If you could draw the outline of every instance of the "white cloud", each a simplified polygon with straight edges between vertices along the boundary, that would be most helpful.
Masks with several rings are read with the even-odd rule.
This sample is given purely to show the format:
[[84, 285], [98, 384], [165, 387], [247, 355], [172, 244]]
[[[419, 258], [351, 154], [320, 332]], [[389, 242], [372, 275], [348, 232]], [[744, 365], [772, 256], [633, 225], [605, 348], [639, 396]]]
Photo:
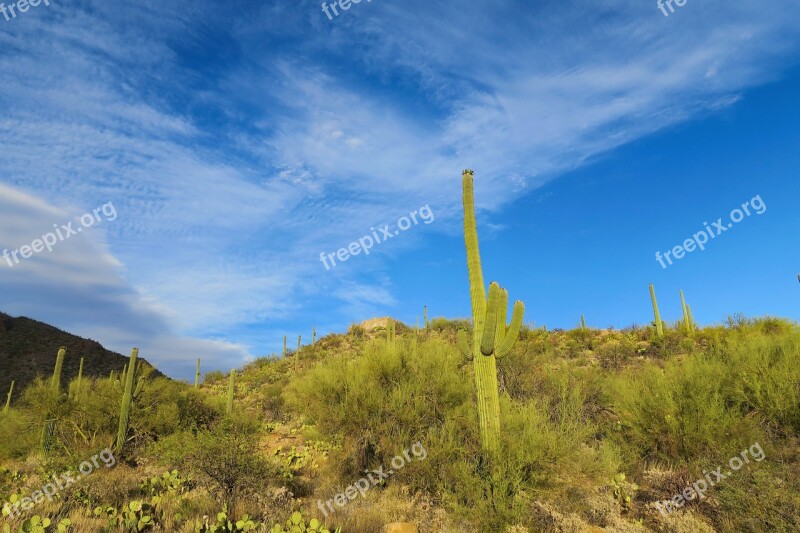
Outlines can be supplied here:
[[181, 0], [166, 4], [147, 0], [124, 6], [94, 0], [75, 6], [56, 5], [6, 25], [0, 37], [0, 82], [8, 103], [0, 113], [0, 183], [0, 201], [15, 214], [0, 218], [0, 241], [16, 247], [28, 228], [46, 228], [68, 216], [113, 200], [119, 219], [17, 269], [0, 269], [5, 309], [77, 328], [121, 348], [138, 337], [181, 362], [203, 347], [227, 364], [251, 350], [243, 345], [192, 338], [241, 326], [296, 318], [312, 294], [331, 295], [340, 302], [330, 316], [367, 313], [396, 301], [390, 280], [381, 274], [385, 262], [413, 246], [425, 233], [415, 231], [329, 273], [318, 263], [319, 253], [333, 251], [365, 234], [371, 226], [392, 221], [420, 205], [431, 204], [437, 215], [436, 231], [454, 231], [457, 225], [459, 174], [464, 165], [476, 169], [479, 205], [493, 210], [595, 156], [680, 121], [735, 104], [747, 89], [780, 77], [798, 48], [800, 6], [792, 0], [691, 3], [667, 19], [653, 5], [624, 0], [587, 4], [502, 2], [378, 2], [330, 22], [316, 7], [280, 2], [239, 6]]

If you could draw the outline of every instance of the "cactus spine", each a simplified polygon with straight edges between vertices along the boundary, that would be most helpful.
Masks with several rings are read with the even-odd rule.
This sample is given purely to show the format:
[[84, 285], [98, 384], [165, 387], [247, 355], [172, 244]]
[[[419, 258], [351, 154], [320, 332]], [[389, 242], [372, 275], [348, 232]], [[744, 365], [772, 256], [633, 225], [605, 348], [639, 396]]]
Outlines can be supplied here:
[[232, 369], [230, 373], [229, 382], [227, 402], [226, 412], [228, 416], [231, 416], [233, 412], [233, 406], [235, 390], [235, 370]]
[[197, 358], [196, 363], [196, 369], [194, 387], [195, 389], [199, 388], [200, 384], [201, 369], [201, 362], [200, 358]]
[[654, 288], [653, 284], [650, 284], [649, 288], [653, 307], [654, 311], [655, 324], [658, 337], [663, 337], [663, 325], [661, 319]]
[[118, 452], [122, 449], [127, 439], [130, 417], [130, 411], [133, 399], [139, 396], [143, 388], [144, 382], [144, 376], [140, 377], [134, 390], [134, 380], [137, 368], [138, 348], [133, 348], [131, 354], [129, 364], [126, 366], [127, 370], [124, 375], [125, 383], [120, 406], [120, 410], [118, 430], [115, 444], [115, 448]]
[[12, 396], [15, 383], [15, 381], [12, 381], [11, 384], [9, 391], [7, 395], [7, 398], [3, 412], [5, 413], [9, 412], [10, 409]]
[[494, 454], [499, 451], [500, 431], [500, 413], [497, 371], [497, 359], [502, 358], [510, 352], [518, 337], [524, 314], [524, 304], [520, 301], [515, 302], [510, 326], [506, 328], [506, 317], [508, 302], [508, 293], [495, 282], [490, 283], [488, 301], [481, 266], [474, 202], [474, 190], [473, 171], [465, 170], [462, 177], [464, 217], [464, 230], [470, 286], [473, 320], [473, 335], [471, 347], [466, 338], [466, 333], [459, 334], [459, 345], [467, 357], [473, 359], [482, 447], [487, 453]]

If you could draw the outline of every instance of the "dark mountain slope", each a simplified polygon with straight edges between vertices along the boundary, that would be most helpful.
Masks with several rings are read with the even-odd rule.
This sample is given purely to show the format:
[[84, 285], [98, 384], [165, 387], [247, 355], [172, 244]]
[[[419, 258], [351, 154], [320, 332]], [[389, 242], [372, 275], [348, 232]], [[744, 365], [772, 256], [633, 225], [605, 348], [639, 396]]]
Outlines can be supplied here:
[[[62, 377], [62, 383], [67, 383], [78, 374], [80, 359], [85, 357], [84, 368], [84, 375], [93, 377], [108, 376], [112, 370], [121, 371], [129, 358], [106, 349], [96, 341], [75, 336], [47, 324], [24, 317], [12, 317], [0, 312], [0, 396], [4, 400], [11, 382], [16, 380], [14, 399], [18, 399], [23, 388], [33, 381], [37, 375], [47, 377], [52, 375], [58, 350], [62, 346], [67, 348]], [[152, 376], [162, 376], [156, 369]]]

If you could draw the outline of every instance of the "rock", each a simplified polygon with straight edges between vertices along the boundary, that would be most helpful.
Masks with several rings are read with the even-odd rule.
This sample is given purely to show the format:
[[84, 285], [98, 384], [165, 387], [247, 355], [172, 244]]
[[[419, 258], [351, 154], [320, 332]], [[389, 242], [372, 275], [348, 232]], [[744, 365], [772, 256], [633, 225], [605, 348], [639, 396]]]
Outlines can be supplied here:
[[385, 527], [385, 533], [419, 533], [419, 529], [415, 524], [402, 522], [394, 522], [396, 523], [387, 524]]

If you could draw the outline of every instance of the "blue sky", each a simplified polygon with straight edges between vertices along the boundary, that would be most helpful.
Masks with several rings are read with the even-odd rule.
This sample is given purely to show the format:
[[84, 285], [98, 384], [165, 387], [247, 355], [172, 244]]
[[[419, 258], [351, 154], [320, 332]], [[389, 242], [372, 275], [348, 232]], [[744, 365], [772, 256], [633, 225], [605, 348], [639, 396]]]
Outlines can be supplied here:
[[[474, 168], [485, 277], [500, 282], [527, 305], [526, 322], [571, 328], [584, 313], [590, 325], [622, 327], [651, 320], [647, 284], [655, 283], [665, 318], [679, 318], [678, 289], [684, 290], [698, 322], [715, 323], [736, 312], [798, 317], [800, 150], [800, 5], [795, 1], [692, 1], [665, 18], [654, 1], [560, 2], [362, 2], [330, 21], [317, 2], [62, 1], [34, 8], [0, 25], [0, 248], [13, 250], [110, 201], [119, 214], [12, 267], [0, 262], [0, 311], [42, 320], [125, 353], [134, 345], [171, 376], [189, 378], [198, 355], [208, 370], [236, 367], [251, 358], [280, 350], [282, 337], [341, 331], [351, 323], [388, 314], [412, 324], [427, 303], [432, 316], [464, 317], [470, 314], [460, 212], [460, 172]], [[654, 258], [759, 194], [767, 208], [664, 270]], [[320, 252], [330, 253], [425, 205], [436, 217], [327, 271], [319, 260]]]

